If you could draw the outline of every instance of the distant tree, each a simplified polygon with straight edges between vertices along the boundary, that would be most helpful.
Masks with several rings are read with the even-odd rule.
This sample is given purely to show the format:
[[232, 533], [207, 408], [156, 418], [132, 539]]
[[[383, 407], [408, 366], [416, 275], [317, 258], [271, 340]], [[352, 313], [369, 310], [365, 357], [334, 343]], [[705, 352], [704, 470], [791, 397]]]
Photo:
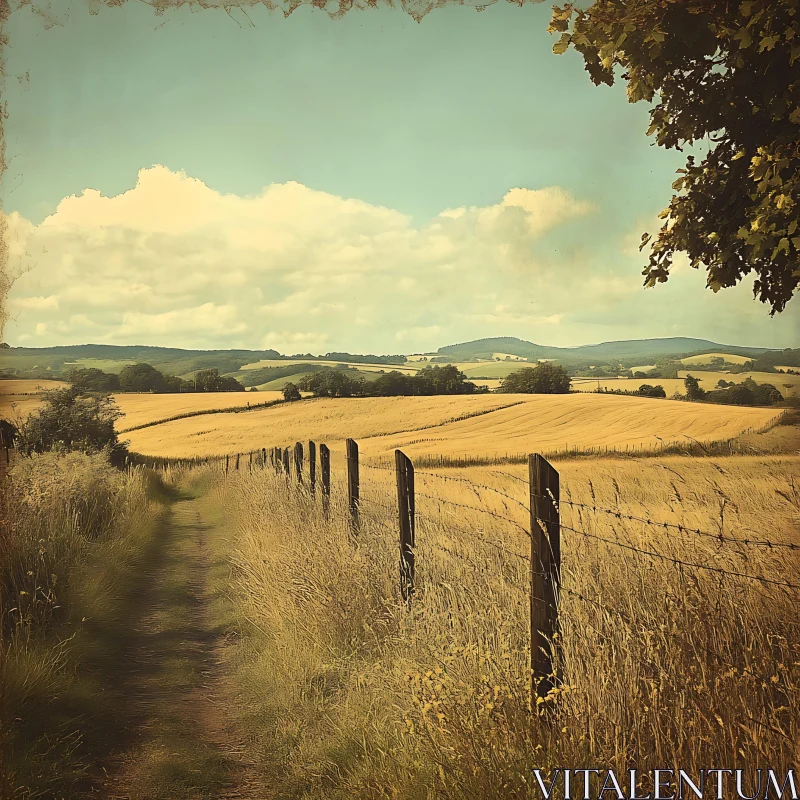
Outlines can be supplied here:
[[53, 449], [78, 450], [89, 453], [107, 450], [113, 455], [121, 453], [122, 449], [113, 424], [121, 415], [113, 399], [108, 396], [81, 396], [78, 391], [71, 387], [48, 391], [43, 396], [43, 402], [40, 408], [29, 415], [19, 432], [19, 445], [25, 453], [42, 452]]
[[161, 372], [149, 364], [141, 363], [124, 366], [119, 375], [119, 383], [121, 390], [129, 392], [163, 392], [166, 388], [165, 378]]
[[302, 399], [300, 391], [297, 385], [291, 382], [287, 382], [283, 388], [283, 395], [284, 401], [289, 402], [298, 401]]
[[194, 383], [197, 392], [216, 392], [239, 391], [245, 391], [244, 385], [234, 378], [230, 376], [221, 376], [217, 368], [212, 368], [197, 371], [194, 376]]
[[692, 401], [697, 401], [702, 400], [705, 394], [704, 390], [699, 386], [699, 380], [691, 375], [687, 375], [684, 380], [684, 384], [686, 392], [686, 399]]
[[501, 381], [500, 391], [506, 393], [520, 393], [555, 394], [570, 393], [570, 379], [568, 373], [563, 367], [552, 362], [543, 362], [534, 367], [527, 367], [511, 373]]
[[639, 388], [637, 393], [642, 396], [649, 397], [666, 398], [666, 392], [662, 385], [656, 385], [642, 384]]
[[107, 373], [97, 368], [77, 368], [70, 370], [67, 374], [67, 381], [77, 390], [82, 393], [91, 392], [105, 392], [120, 390], [120, 382], [118, 374]]
[[[679, 150], [701, 141], [707, 144], [703, 153], [688, 155], [669, 206], [660, 216], [665, 221], [654, 241], [644, 273], [647, 286], [667, 281], [676, 252], [686, 252], [692, 267], [707, 271], [707, 286], [715, 291], [738, 284], [748, 273], [755, 272], [754, 294], [775, 313], [781, 311], [800, 285], [798, 211], [800, 200], [800, 22], [796, 0], [596, 0], [588, 5], [572, 3], [554, 9], [549, 30], [562, 34], [553, 51], [563, 53], [571, 46], [581, 54], [593, 83], [612, 85], [620, 77], [627, 82], [627, 100], [652, 102], [649, 133], [660, 147]], [[642, 235], [642, 248], [650, 242], [650, 234]]]

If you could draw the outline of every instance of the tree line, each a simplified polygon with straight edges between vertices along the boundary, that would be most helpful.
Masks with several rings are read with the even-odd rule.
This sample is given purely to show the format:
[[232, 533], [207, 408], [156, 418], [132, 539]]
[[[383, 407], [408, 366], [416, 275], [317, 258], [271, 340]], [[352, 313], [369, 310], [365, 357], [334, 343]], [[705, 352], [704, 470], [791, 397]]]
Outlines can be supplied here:
[[197, 371], [192, 379], [184, 379], [177, 376], [164, 374], [150, 364], [140, 363], [125, 366], [118, 374], [105, 372], [97, 368], [81, 368], [70, 370], [66, 377], [74, 389], [81, 393], [94, 392], [136, 392], [165, 393], [245, 391], [245, 387], [235, 378], [220, 375], [218, 369], [214, 368]]
[[485, 393], [489, 390], [466, 380], [466, 375], [453, 365], [426, 367], [411, 375], [393, 370], [369, 381], [362, 375], [353, 370], [345, 369], [326, 368], [305, 376], [296, 383], [287, 383], [284, 388], [284, 397], [288, 400], [299, 400], [302, 392], [308, 392], [318, 397], [379, 397], [404, 396], [461, 395]]

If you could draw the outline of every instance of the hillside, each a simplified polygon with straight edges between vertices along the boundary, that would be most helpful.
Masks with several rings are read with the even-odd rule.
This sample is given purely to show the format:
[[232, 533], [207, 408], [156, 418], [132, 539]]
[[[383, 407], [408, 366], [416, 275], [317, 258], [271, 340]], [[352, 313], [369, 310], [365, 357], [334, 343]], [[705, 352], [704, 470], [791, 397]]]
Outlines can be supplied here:
[[650, 357], [663, 357], [669, 355], [689, 355], [707, 351], [714, 352], [721, 351], [737, 355], [754, 357], [768, 351], [768, 348], [743, 347], [720, 344], [703, 339], [680, 337], [613, 341], [567, 348], [546, 346], [511, 337], [496, 337], [451, 345], [439, 348], [438, 354], [459, 360], [480, 359], [491, 359], [494, 353], [502, 352], [531, 359], [548, 358], [567, 363], [590, 360], [600, 361], [639, 358], [646, 360]]
[[405, 355], [356, 355], [348, 353], [329, 353], [325, 355], [282, 355], [274, 350], [192, 350], [164, 347], [88, 344], [44, 348], [0, 347], [0, 372], [9, 377], [42, 379], [63, 377], [74, 367], [94, 367], [107, 372], [119, 372], [129, 363], [149, 363], [165, 374], [188, 378], [197, 370], [215, 368], [222, 374], [235, 377], [247, 386], [278, 389], [288, 380], [297, 380], [300, 374], [331, 366], [347, 366], [358, 370], [368, 379], [377, 372], [393, 370], [414, 371], [432, 363], [455, 363], [472, 378], [497, 379], [507, 375], [516, 359], [554, 359], [574, 369], [605, 365], [615, 369], [654, 363], [668, 356], [678, 359], [699, 354], [727, 354], [732, 358], [757, 358], [765, 363], [793, 364], [795, 351], [768, 350], [764, 348], [730, 346], [701, 339], [685, 337], [613, 341], [567, 348], [541, 345], [512, 337], [495, 337], [441, 347], [436, 355], [404, 362]]

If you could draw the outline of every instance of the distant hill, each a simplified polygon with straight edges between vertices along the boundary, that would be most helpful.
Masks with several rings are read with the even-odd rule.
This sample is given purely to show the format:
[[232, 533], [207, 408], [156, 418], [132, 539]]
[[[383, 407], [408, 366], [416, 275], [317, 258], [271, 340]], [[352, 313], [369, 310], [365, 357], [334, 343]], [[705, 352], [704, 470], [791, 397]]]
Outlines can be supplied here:
[[513, 337], [495, 337], [440, 347], [437, 354], [460, 361], [464, 360], [492, 358], [493, 353], [504, 353], [534, 359], [556, 359], [565, 363], [639, 360], [644, 363], [653, 358], [662, 358], [666, 356], [687, 356], [705, 352], [723, 352], [752, 357], [768, 352], [768, 348], [743, 347], [726, 345], [696, 338], [678, 337], [616, 341], [566, 348], [540, 345]]
[[[64, 375], [77, 361], [82, 366], [96, 366], [108, 372], [118, 372], [128, 363], [149, 363], [166, 374], [187, 376], [200, 369], [217, 368], [221, 374], [241, 376], [240, 369], [244, 365], [265, 360], [300, 360], [309, 363], [325, 359], [353, 363], [378, 364], [388, 370], [403, 363], [404, 356], [355, 355], [347, 353], [330, 353], [325, 356], [300, 355], [284, 356], [274, 350], [191, 350], [165, 347], [86, 344], [44, 348], [0, 347], [0, 374], [40, 378]], [[644, 365], [669, 355], [677, 358], [705, 353], [727, 353], [754, 358], [762, 356], [781, 364], [793, 364], [781, 351], [764, 348], [730, 346], [701, 339], [681, 337], [617, 341], [567, 348], [544, 346], [513, 337], [495, 337], [441, 347], [433, 361], [464, 361], [493, 358], [494, 352], [531, 359], [555, 359], [571, 367], [608, 364], [629, 366]]]

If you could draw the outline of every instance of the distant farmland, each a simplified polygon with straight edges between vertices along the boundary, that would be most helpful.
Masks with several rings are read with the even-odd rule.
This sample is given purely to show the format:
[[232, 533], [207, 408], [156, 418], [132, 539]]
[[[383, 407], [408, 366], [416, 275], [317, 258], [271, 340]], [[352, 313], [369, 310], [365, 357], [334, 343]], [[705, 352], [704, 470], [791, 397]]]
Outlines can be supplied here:
[[359, 439], [364, 456], [384, 457], [399, 447], [410, 455], [497, 456], [512, 453], [606, 446], [612, 450], [634, 445], [657, 446], [660, 441], [707, 442], [735, 437], [747, 428], [763, 428], [780, 415], [780, 409], [712, 405], [630, 397], [576, 394], [568, 395], [496, 395], [465, 397], [315, 399], [239, 414], [220, 414], [189, 418], [145, 428], [128, 434], [132, 449], [143, 454], [173, 457], [219, 455], [313, 438], [336, 447], [347, 437]]

